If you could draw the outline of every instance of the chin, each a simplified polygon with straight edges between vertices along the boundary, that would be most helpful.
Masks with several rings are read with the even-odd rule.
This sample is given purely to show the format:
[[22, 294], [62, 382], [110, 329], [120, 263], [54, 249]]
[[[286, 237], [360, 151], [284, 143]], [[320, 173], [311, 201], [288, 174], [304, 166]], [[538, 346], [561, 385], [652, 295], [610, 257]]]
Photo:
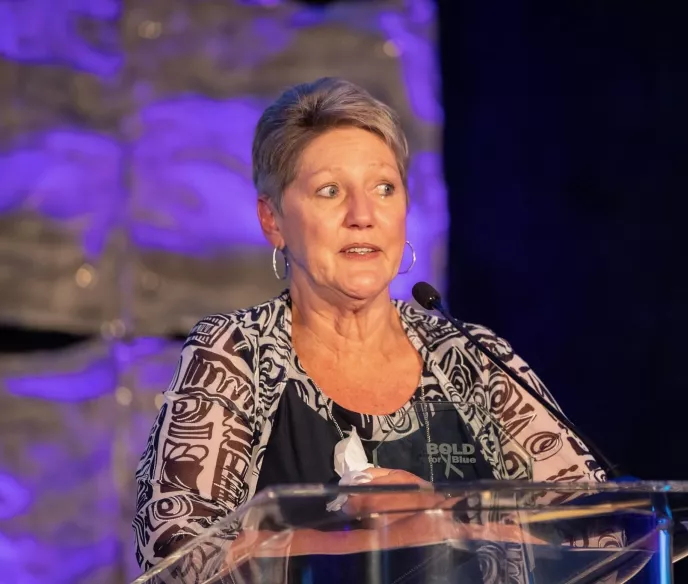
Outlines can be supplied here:
[[354, 277], [344, 282], [340, 289], [349, 297], [359, 300], [365, 300], [374, 298], [389, 288], [390, 282], [382, 279], [378, 276], [365, 278], [361, 277]]

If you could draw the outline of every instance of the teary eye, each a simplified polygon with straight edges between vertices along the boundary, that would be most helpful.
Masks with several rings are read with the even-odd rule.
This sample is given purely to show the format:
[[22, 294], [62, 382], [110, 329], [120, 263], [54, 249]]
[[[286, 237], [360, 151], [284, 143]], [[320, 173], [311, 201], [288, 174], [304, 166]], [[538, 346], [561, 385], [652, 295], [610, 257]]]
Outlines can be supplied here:
[[376, 187], [378, 192], [381, 196], [386, 197], [392, 195], [395, 191], [395, 187], [391, 184], [386, 182], [380, 184]]

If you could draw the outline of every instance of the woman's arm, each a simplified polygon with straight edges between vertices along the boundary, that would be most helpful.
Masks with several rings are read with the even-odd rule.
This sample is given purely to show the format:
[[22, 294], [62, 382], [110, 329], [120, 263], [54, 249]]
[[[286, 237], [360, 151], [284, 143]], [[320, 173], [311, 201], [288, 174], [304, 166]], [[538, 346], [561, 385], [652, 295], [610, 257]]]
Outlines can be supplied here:
[[246, 338], [236, 326], [230, 326], [226, 316], [207, 317], [196, 325], [185, 342], [175, 376], [165, 394], [165, 401], [154, 424], [136, 474], [138, 486], [137, 511], [134, 521], [138, 561], [143, 569], [148, 569], [206, 528], [218, 518], [229, 514], [247, 499], [248, 491], [246, 480], [252, 454], [253, 436], [248, 420], [253, 416], [254, 394], [251, 348]]
[[[510, 466], [514, 479], [532, 478], [534, 482], [552, 483], [552, 489], [541, 493], [536, 500], [539, 505], [561, 505], [582, 496], [571, 491], [556, 491], [556, 483], [603, 482], [607, 480], [606, 473], [579, 437], [563, 426], [533, 398], [493, 364], [486, 362], [486, 386], [490, 412], [499, 422], [505, 433], [501, 437], [503, 455], [510, 460]], [[543, 383], [523, 359], [516, 355], [508, 342], [483, 329], [478, 329], [477, 337], [501, 358], [547, 401], [560, 411], [561, 409]], [[620, 547], [624, 545], [625, 535], [621, 529], [599, 528], [595, 521], [590, 521], [585, 532], [569, 531], [562, 534], [567, 545], [597, 547]]]
[[[509, 459], [510, 477], [514, 479], [530, 478], [537, 482], [603, 482], [607, 478], [604, 471], [585, 445], [579, 438], [561, 424], [541, 405], [502, 371], [484, 357], [484, 380], [490, 414], [497, 419], [504, 432], [501, 439], [504, 456]], [[559, 406], [543, 383], [523, 359], [516, 355], [507, 341], [480, 327], [475, 327], [474, 333], [478, 339], [506, 362], [512, 370], [518, 374], [547, 401], [561, 411]]]

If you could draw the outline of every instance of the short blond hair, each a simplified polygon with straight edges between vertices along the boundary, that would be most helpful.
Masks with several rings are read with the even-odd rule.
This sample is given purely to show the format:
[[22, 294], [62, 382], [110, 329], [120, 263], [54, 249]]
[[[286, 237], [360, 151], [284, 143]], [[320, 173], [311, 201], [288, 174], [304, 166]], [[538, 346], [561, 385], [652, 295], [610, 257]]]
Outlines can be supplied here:
[[407, 141], [396, 112], [358, 86], [343, 79], [327, 77], [288, 88], [263, 113], [257, 125], [252, 150], [253, 180], [259, 195], [267, 197], [273, 204], [277, 212], [281, 211], [284, 189], [295, 179], [299, 158], [306, 147], [315, 138], [332, 129], [342, 127], [353, 127], [367, 130], [382, 138], [394, 153], [403, 183], [406, 190], [409, 152]]

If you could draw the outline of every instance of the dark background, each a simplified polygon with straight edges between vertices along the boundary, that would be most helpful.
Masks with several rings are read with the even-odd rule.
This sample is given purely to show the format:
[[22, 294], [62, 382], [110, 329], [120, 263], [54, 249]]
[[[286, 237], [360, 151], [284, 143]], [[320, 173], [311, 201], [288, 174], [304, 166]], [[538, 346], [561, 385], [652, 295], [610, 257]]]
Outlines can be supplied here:
[[455, 314], [465, 320], [483, 323], [507, 338], [552, 390], [566, 413], [596, 441], [611, 460], [642, 479], [688, 479], [688, 435], [686, 431], [685, 332], [688, 319], [684, 199], [688, 190], [686, 36], [679, 2], [507, 2], [440, 2], [439, 16], [445, 116], [445, 172], [450, 194], [449, 302]]

